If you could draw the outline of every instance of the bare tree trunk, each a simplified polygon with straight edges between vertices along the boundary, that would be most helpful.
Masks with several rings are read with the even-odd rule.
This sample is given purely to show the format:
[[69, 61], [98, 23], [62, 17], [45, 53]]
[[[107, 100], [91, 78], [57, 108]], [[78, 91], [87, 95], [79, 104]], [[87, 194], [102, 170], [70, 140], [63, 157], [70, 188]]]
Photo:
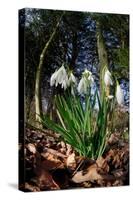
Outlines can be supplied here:
[[73, 69], [75, 68], [75, 64], [78, 54], [78, 47], [77, 38], [78, 40], [77, 36], [77, 32], [75, 32], [74, 34], [73, 32], [72, 45], [72, 56], [70, 62], [70, 69], [74, 70]]
[[97, 44], [98, 53], [100, 68], [100, 92], [102, 92], [102, 83], [103, 79], [102, 75], [103, 69], [106, 65], [108, 68], [108, 58], [106, 49], [104, 39], [103, 37], [101, 25], [99, 20], [97, 20], [96, 24], [96, 28]]
[[64, 11], [63, 13], [60, 17], [50, 37], [42, 51], [41, 56], [40, 54], [40, 59], [39, 64], [37, 68], [36, 74], [35, 85], [35, 106], [36, 118], [35, 116], [37, 123], [38, 121], [39, 127], [40, 125], [41, 120], [40, 117], [41, 113], [42, 115], [42, 110], [41, 95], [41, 76], [42, 68], [46, 52], [51, 42], [54, 37], [59, 26], [61, 20], [64, 14]]

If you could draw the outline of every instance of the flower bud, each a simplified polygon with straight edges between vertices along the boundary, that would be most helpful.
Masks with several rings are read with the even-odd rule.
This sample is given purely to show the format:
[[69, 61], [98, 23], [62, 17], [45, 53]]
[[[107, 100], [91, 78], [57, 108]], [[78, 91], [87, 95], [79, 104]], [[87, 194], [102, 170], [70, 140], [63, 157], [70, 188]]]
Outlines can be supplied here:
[[106, 69], [104, 77], [104, 81], [106, 86], [114, 85], [113, 84], [111, 77], [111, 74], [109, 70], [107, 69]]
[[116, 94], [116, 98], [119, 105], [122, 105], [124, 102], [124, 97], [123, 92], [119, 84], [117, 82]]

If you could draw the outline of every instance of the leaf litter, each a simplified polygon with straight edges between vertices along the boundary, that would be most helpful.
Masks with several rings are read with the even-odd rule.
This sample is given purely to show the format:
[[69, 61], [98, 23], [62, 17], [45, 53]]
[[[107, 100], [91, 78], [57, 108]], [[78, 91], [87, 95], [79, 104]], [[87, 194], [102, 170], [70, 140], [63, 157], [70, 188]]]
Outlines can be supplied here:
[[[67, 144], [63, 141], [59, 141], [59, 138], [57, 139], [51, 136], [51, 134], [47, 134], [48, 132], [36, 130], [28, 127], [26, 130], [26, 137], [24, 149], [25, 175], [25, 181], [20, 181], [20, 188], [26, 191], [32, 192], [36, 191], [53, 190], [65, 189], [76, 188], [87, 188], [100, 187], [121, 186], [129, 184], [129, 146], [127, 141], [121, 139], [119, 135], [111, 135], [108, 143], [108, 147], [103, 156], [98, 158], [97, 160], [94, 160], [78, 155], [69, 144]], [[20, 142], [19, 146], [20, 156], [23, 150], [23, 146]], [[23, 158], [20, 158], [21, 160], [23, 162]]]

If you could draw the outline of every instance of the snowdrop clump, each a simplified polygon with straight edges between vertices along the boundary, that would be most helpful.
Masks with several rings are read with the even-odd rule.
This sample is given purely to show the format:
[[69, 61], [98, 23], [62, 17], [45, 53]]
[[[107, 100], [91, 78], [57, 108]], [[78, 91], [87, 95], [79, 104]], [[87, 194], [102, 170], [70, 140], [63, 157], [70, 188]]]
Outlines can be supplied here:
[[[105, 65], [103, 72], [103, 80], [104, 81], [100, 82], [101, 90], [94, 85], [94, 89], [93, 86], [94, 80], [92, 74], [89, 70], [85, 69], [78, 84], [76, 78], [72, 72], [68, 68], [67, 71], [63, 65], [51, 75], [50, 86], [61, 86], [65, 91], [64, 93], [60, 93], [55, 95], [55, 106], [60, 123], [58, 124], [50, 119], [49, 117], [45, 116], [43, 119], [45, 126], [61, 134], [64, 139], [68, 144], [72, 145], [75, 150], [78, 151], [79, 155], [87, 156], [93, 159], [96, 159], [103, 155], [104, 151], [106, 147], [107, 141], [110, 136], [112, 123], [110, 123], [112, 119], [113, 115], [110, 115], [115, 107], [115, 101], [116, 99], [119, 105], [124, 104], [124, 98], [123, 93], [118, 81], [114, 82], [116, 85], [116, 95], [110, 94], [110, 86], [113, 85], [113, 80], [111, 74]], [[95, 126], [92, 122], [96, 119]], [[80, 95], [84, 95], [82, 99]], [[80, 136], [81, 139], [79, 139], [79, 134]], [[68, 91], [65, 90], [68, 88]]]
[[[76, 78], [72, 72], [72, 71], [67, 72], [64, 66], [63, 64], [61, 67], [52, 74], [50, 81], [50, 86], [54, 86], [55, 84], [56, 88], [58, 85], [61, 85], [61, 89], [62, 87], [65, 91], [68, 87], [71, 87], [71, 94], [74, 95], [75, 87], [76, 85], [77, 87], [77, 90], [80, 95], [89, 93], [88, 92], [88, 89], [90, 85], [94, 83], [94, 80], [92, 74], [89, 70], [85, 69], [79, 82], [78, 86], [77, 86], [77, 82]], [[125, 104], [124, 103], [124, 97], [123, 92], [117, 80], [116, 94], [116, 98], [119, 105]], [[109, 86], [113, 85], [112, 77], [110, 71], [109, 71], [106, 66], [104, 76], [104, 82], [106, 87], [109, 88]], [[107, 98], [110, 100], [114, 98], [114, 96], [108, 93]]]
[[[71, 87], [71, 92], [74, 96], [74, 89], [77, 84], [77, 82], [76, 78], [72, 72], [73, 71], [69, 71], [67, 74], [66, 68], [65, 70], [64, 65], [61, 66], [61, 67], [52, 74], [50, 81], [50, 86], [54, 86], [54, 84], [57, 88], [58, 85], [61, 85], [61, 89], [62, 87], [65, 91], [68, 87]], [[82, 77], [80, 81], [79, 82], [77, 89], [80, 95], [81, 94], [87, 94], [87, 91], [90, 84], [94, 83], [94, 80], [92, 74], [89, 70], [85, 69], [86, 70], [82, 73]]]

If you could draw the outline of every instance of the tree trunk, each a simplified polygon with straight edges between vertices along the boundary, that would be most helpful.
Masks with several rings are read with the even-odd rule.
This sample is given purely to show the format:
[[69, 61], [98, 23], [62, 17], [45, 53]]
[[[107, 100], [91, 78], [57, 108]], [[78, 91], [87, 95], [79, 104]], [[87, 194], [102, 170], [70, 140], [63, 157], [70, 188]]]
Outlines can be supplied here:
[[25, 122], [28, 122], [29, 118], [30, 110], [31, 100], [32, 102], [32, 97], [28, 95], [26, 96], [25, 97]]
[[103, 77], [102, 75], [103, 69], [106, 65], [108, 68], [108, 58], [106, 49], [104, 39], [103, 37], [101, 25], [99, 20], [97, 20], [96, 25], [96, 29], [97, 45], [98, 54], [99, 60], [100, 68], [99, 72], [100, 70], [100, 94], [102, 91], [102, 87]]
[[78, 55], [78, 46], [77, 39], [78, 41], [77, 33], [78, 32], [74, 33], [73, 32], [72, 45], [72, 53], [71, 57], [72, 55], [70, 62], [70, 69], [72, 69], [72, 71], [75, 67], [75, 63]]
[[39, 64], [37, 68], [36, 74], [35, 85], [35, 110], [36, 114], [35, 115], [37, 116], [35, 116], [37, 123], [37, 127], [38, 125], [40, 126], [41, 119], [40, 117], [42, 113], [42, 109], [41, 96], [41, 76], [42, 68], [46, 52], [51, 42], [54, 37], [59, 26], [61, 20], [64, 14], [64, 12], [59, 19], [50, 37], [42, 51], [41, 56], [40, 54], [40, 59]]

